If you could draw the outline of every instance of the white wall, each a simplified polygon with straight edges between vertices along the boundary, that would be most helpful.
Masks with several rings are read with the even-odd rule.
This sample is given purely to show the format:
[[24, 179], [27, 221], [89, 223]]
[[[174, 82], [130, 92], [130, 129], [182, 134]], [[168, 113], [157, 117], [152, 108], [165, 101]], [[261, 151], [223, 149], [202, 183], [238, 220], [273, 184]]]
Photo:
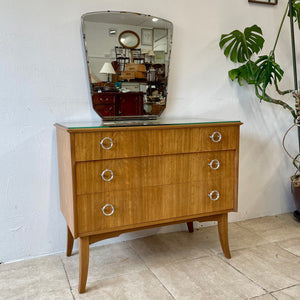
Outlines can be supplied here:
[[[230, 214], [230, 220], [238, 220], [293, 211], [294, 207], [289, 189], [289, 176], [293, 173], [293, 169], [280, 144], [282, 136], [292, 121], [288, 113], [278, 107], [258, 102], [250, 89], [240, 88], [228, 79], [227, 72], [231, 66], [217, 46], [221, 34], [256, 23], [262, 26], [266, 38], [271, 40], [266, 43], [267, 49], [273, 43], [283, 9], [282, 0], [278, 6], [249, 5], [247, 0], [217, 0], [211, 1], [183, 0], [113, 0], [64, 0], [44, 0], [10, 1], [0, 0], [0, 126], [1, 130], [0, 171], [0, 260], [4, 262], [64, 251], [65, 247], [66, 226], [59, 209], [57, 158], [54, 123], [60, 121], [99, 120], [91, 104], [80, 31], [80, 16], [86, 12], [100, 10], [129, 10], [154, 15], [170, 20], [174, 23], [174, 31], [168, 105], [164, 115], [170, 117], [207, 117], [230, 120], [240, 120], [245, 123], [241, 128], [240, 163], [239, 212]], [[289, 33], [286, 25], [277, 56], [281, 65], [288, 73], [286, 83], [291, 82], [291, 67]], [[124, 235], [112, 241], [118, 241], [157, 232], [182, 229], [184, 225], [168, 227]], [[294, 134], [289, 140], [290, 151], [296, 152], [296, 138]]]

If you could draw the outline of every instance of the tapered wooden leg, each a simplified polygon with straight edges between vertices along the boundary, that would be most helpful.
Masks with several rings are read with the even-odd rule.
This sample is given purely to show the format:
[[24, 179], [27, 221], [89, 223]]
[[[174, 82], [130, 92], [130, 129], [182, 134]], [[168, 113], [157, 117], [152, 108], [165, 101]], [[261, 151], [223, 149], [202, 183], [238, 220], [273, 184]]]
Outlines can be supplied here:
[[231, 258], [230, 249], [229, 251], [228, 234], [228, 215], [227, 213], [218, 216], [218, 228], [220, 243], [225, 257], [227, 258]]
[[74, 242], [74, 239], [70, 230], [68, 226], [67, 227], [67, 247], [66, 254], [67, 256], [71, 256]]
[[188, 231], [191, 233], [194, 232], [193, 223], [194, 222], [187, 222]]
[[89, 260], [89, 237], [82, 237], [80, 238], [79, 239], [79, 284], [78, 289], [79, 293], [84, 293], [85, 291], [86, 284], [88, 272]]

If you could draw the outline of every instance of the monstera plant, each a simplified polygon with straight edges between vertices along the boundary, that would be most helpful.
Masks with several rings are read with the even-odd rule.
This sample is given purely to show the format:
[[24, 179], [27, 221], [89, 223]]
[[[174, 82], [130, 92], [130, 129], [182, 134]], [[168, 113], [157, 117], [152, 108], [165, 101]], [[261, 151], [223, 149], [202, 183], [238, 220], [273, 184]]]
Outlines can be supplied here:
[[[294, 124], [292, 126], [298, 127], [298, 143], [300, 151], [300, 92], [298, 89], [294, 32], [294, 23], [296, 23], [300, 31], [300, 0], [288, 0], [273, 47], [267, 55], [260, 55], [264, 45], [264, 39], [262, 31], [260, 27], [256, 25], [245, 28], [244, 31], [235, 30], [227, 34], [222, 34], [219, 45], [223, 51], [225, 56], [235, 63], [239, 65], [237, 68], [233, 69], [228, 72], [229, 76], [232, 81], [237, 81], [241, 87], [245, 83], [254, 87], [255, 94], [259, 100], [279, 105], [290, 113]], [[289, 16], [290, 23], [293, 65], [292, 66], [294, 77], [294, 88], [282, 91], [279, 87], [279, 83], [284, 75], [284, 71], [276, 61], [275, 56], [276, 47], [281, 33], [283, 24]], [[297, 210], [294, 213], [295, 218], [300, 221], [300, 152], [295, 158], [288, 154], [293, 159], [293, 163], [296, 168], [296, 173], [291, 177], [292, 183], [292, 189]], [[294, 98], [294, 105], [280, 99], [282, 96], [289, 94]], [[273, 97], [274, 92], [270, 93], [271, 88], [277, 92], [277, 97]]]

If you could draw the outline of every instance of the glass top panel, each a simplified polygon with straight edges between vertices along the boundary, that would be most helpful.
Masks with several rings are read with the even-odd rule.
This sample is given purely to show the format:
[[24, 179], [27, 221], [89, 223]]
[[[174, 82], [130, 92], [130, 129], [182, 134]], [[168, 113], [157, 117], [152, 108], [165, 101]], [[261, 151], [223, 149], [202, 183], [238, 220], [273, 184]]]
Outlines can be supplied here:
[[160, 118], [155, 120], [137, 120], [115, 121], [108, 121], [102, 122], [104, 121], [95, 122], [97, 121], [91, 122], [62, 122], [58, 124], [69, 129], [90, 128], [100, 128], [121, 127], [144, 126], [148, 126], [171, 125], [203, 124], [226, 123], [239, 123], [240, 121], [208, 119], [204, 118], [185, 118], [187, 119], [182, 118], [178, 119], [164, 118]]

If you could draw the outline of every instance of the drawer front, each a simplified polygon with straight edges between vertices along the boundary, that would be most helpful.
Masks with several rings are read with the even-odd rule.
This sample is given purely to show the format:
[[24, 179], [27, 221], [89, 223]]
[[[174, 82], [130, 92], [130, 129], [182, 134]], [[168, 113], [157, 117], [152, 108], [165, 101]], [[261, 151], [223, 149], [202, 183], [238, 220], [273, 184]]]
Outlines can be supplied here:
[[[150, 187], [146, 187], [142, 189], [134, 189], [123, 191], [118, 191], [89, 195], [77, 196], [78, 226], [78, 230], [79, 234], [89, 233], [103, 231], [119, 230], [127, 226], [144, 226], [147, 222], [164, 221], [172, 221], [172, 219], [182, 217], [192, 218], [203, 213], [233, 210], [234, 202], [234, 188], [233, 177], [226, 180], [208, 180], [204, 182], [196, 182], [180, 184]], [[102, 208], [104, 211], [107, 215], [103, 213]]]
[[104, 93], [96, 93], [92, 95], [93, 104], [95, 105], [98, 104], [114, 104], [115, 102], [115, 95], [106, 94]]
[[76, 165], [76, 171], [77, 195], [139, 188], [144, 187], [174, 184], [189, 182], [203, 181], [209, 178], [222, 179], [234, 176], [235, 157], [236, 151], [220, 151], [218, 152], [192, 153], [160, 156], [142, 157], [123, 159], [107, 160], [84, 162], [78, 162]]
[[160, 155], [182, 153], [236, 149], [238, 146], [238, 136], [239, 130], [238, 126], [214, 126], [216, 127], [192, 128], [162, 129], [157, 130], [153, 129], [143, 130], [123, 130], [82, 133], [75, 133], [75, 161], [83, 161], [143, 156]]
[[103, 116], [115, 116], [115, 105], [111, 104], [105, 104], [101, 105], [95, 105], [93, 106], [95, 110]]

